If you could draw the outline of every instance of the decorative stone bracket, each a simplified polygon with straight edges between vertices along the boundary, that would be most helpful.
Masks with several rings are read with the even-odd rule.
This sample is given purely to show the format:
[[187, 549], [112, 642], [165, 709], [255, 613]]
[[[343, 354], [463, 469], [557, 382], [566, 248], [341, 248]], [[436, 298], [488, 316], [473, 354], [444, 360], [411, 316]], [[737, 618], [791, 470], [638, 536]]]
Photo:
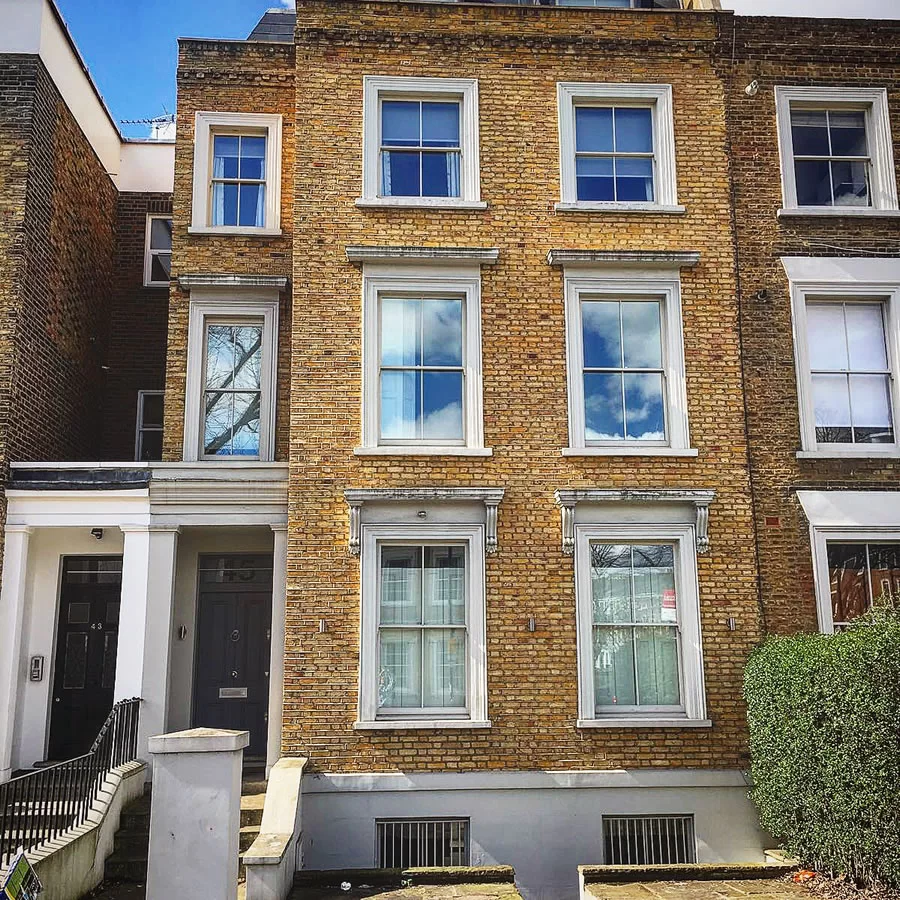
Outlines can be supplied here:
[[715, 490], [692, 490], [670, 489], [648, 490], [585, 489], [581, 490], [559, 490], [555, 492], [556, 503], [561, 513], [562, 541], [562, 551], [568, 555], [575, 555], [575, 508], [579, 502], [598, 503], [670, 503], [693, 504], [695, 508], [696, 521], [695, 528], [696, 548], [698, 555], [707, 553], [710, 545], [708, 536], [709, 506], [715, 496]]
[[363, 505], [368, 502], [454, 502], [481, 501], [485, 507], [485, 549], [488, 554], [495, 554], [498, 550], [497, 524], [498, 520], [498, 507], [505, 493], [503, 488], [390, 488], [386, 489], [348, 489], [343, 494], [349, 508], [349, 553], [354, 556], [359, 556], [361, 551], [361, 513]]

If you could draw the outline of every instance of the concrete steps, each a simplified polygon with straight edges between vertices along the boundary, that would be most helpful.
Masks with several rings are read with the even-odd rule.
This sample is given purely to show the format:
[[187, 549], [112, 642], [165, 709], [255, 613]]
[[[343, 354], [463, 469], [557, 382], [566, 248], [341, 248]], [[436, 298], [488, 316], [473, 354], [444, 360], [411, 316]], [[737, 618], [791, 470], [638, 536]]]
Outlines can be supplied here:
[[263, 778], [264, 772], [252, 772], [246, 774], [242, 782], [242, 790], [240, 814], [239, 865], [239, 883], [244, 882], [246, 877], [243, 862], [243, 855], [259, 835], [264, 806], [267, 783]]
[[120, 826], [115, 836], [113, 853], [107, 858], [105, 866], [105, 879], [140, 884], [145, 883], [147, 877], [150, 817], [150, 794], [148, 792], [123, 809], [120, 820]]

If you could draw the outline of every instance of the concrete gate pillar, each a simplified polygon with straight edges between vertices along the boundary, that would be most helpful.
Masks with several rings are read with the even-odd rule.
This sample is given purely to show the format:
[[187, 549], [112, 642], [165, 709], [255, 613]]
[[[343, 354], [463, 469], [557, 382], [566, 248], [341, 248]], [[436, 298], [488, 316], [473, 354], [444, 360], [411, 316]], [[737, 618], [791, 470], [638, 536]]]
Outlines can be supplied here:
[[218, 900], [237, 900], [241, 780], [243, 749], [249, 744], [249, 732], [197, 728], [149, 738], [149, 747], [153, 766], [147, 900], [167, 900], [174, 897], [214, 898]]

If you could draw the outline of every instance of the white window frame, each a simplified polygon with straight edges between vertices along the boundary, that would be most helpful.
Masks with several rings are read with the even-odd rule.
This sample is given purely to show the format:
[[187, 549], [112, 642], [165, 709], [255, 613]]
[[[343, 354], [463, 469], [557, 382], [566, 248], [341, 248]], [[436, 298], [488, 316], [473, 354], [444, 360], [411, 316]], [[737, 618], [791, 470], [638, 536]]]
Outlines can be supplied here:
[[[579, 683], [578, 728], [614, 727], [708, 727], [704, 684], [695, 535], [694, 525], [663, 524], [619, 525], [575, 524], [575, 585], [577, 616], [577, 648]], [[679, 654], [682, 706], [681, 712], [654, 712], [651, 707], [647, 713], [624, 712], [597, 715], [594, 702], [591, 575], [590, 570], [590, 544], [593, 540], [622, 544], [669, 543], [674, 545], [677, 623], [679, 630]]]
[[[481, 313], [481, 267], [394, 265], [366, 264], [363, 269], [362, 366], [363, 372], [362, 445], [354, 450], [357, 455], [434, 455], [489, 456], [492, 451], [484, 446]], [[452, 444], [424, 440], [392, 443], [380, 440], [380, 397], [379, 386], [380, 332], [379, 297], [393, 294], [411, 296], [460, 297], [464, 304], [463, 318], [464, 408], [463, 415], [464, 441]]]
[[[362, 195], [356, 202], [357, 207], [374, 206], [485, 209], [488, 205], [481, 200], [480, 184], [478, 83], [476, 79], [396, 77], [367, 75], [363, 80], [363, 162]], [[381, 126], [380, 105], [383, 98], [402, 100], [451, 100], [460, 102], [460, 197], [404, 197], [380, 196], [380, 134]]]
[[172, 222], [173, 218], [171, 214], [148, 214], [146, 217], [144, 251], [144, 266], [143, 283], [145, 287], [169, 287], [169, 280], [157, 281], [152, 281], [152, 265], [153, 257], [161, 254], [169, 256], [171, 261], [172, 250], [151, 249], [151, 239], [152, 221], [157, 219]]
[[[790, 280], [795, 364], [800, 418], [801, 450], [796, 454], [800, 458], [900, 457], [900, 329], [900, 264], [895, 260], [804, 258], [785, 258], [783, 262]], [[818, 443], [815, 434], [815, 417], [807, 329], [807, 303], [816, 300], [841, 300], [866, 302], [883, 302], [885, 310], [885, 337], [891, 376], [891, 406], [895, 439], [892, 444]]]
[[146, 428], [143, 424], [144, 401], [147, 396], [159, 396], [164, 398], [165, 392], [162, 390], [139, 390], [138, 395], [135, 434], [135, 461], [141, 461], [142, 439], [142, 433], [148, 431], [157, 431], [161, 433], [164, 431], [164, 426]]
[[[394, 525], [363, 525], [361, 544], [361, 603], [359, 699], [357, 729], [447, 728], [476, 728], [491, 727], [487, 717], [487, 677], [485, 603], [484, 525], [466, 525], [437, 524], [412, 526]], [[464, 543], [466, 547], [467, 607], [466, 612], [468, 649], [467, 668], [467, 703], [465, 712], [449, 711], [445, 714], [430, 710], [419, 716], [412, 709], [409, 716], [379, 717], [377, 700], [378, 686], [378, 651], [379, 549], [382, 544], [412, 544]]]
[[[835, 630], [831, 598], [830, 573], [827, 555], [827, 544], [832, 543], [852, 543], [857, 544], [880, 543], [900, 543], [900, 527], [875, 528], [870, 526], [863, 528], [812, 528], [813, 561], [815, 573], [815, 586], [819, 626], [822, 633], [833, 634]], [[894, 502], [900, 508], [900, 493], [894, 497]]]
[[[672, 456], [697, 456], [697, 450], [690, 447], [681, 302], [680, 276], [677, 270], [663, 275], [659, 271], [582, 269], [566, 267], [564, 275], [569, 425], [569, 447], [563, 449], [563, 455]], [[586, 296], [592, 299], [652, 299], [661, 301], [661, 333], [663, 357], [667, 440], [660, 443], [628, 440], [588, 443], [585, 434], [583, 367], [583, 347], [581, 301]]]
[[[183, 454], [185, 461], [207, 461], [227, 465], [274, 460], [275, 416], [277, 384], [278, 299], [262, 299], [250, 292], [237, 292], [233, 296], [209, 295], [194, 290], [190, 301]], [[239, 322], [243, 320], [263, 324], [260, 413], [260, 451], [258, 456], [206, 456], [203, 451], [202, 401], [206, 352], [205, 343], [207, 325], [218, 320], [224, 322]]]
[[[195, 119], [192, 200], [192, 218], [188, 233], [203, 234], [275, 236], [282, 234], [280, 222], [281, 200], [281, 167], [282, 115], [229, 112], [196, 112]], [[212, 226], [210, 212], [213, 135], [218, 133], [258, 135], [264, 133], [266, 137], [265, 226]]]
[[[591, 83], [559, 82], [557, 86], [560, 160], [560, 201], [555, 207], [558, 212], [575, 211], [611, 212], [684, 213], [686, 208], [678, 204], [672, 89], [671, 85], [653, 84]], [[630, 107], [650, 107], [653, 115], [653, 140], [654, 200], [650, 202], [631, 201], [623, 202], [578, 200], [577, 193], [575, 155], [575, 108], [581, 101], [590, 104]]]
[[[797, 215], [812, 216], [872, 216], [899, 215], [896, 176], [894, 166], [893, 147], [886, 89], [878, 88], [834, 87], [797, 87], [775, 86], [775, 96], [783, 204], [783, 208], [778, 211], [779, 216]], [[871, 207], [833, 206], [798, 206], [791, 123], [791, 106], [803, 107], [816, 106], [827, 109], [864, 110], [866, 115], [866, 130], [872, 164], [870, 189]]]

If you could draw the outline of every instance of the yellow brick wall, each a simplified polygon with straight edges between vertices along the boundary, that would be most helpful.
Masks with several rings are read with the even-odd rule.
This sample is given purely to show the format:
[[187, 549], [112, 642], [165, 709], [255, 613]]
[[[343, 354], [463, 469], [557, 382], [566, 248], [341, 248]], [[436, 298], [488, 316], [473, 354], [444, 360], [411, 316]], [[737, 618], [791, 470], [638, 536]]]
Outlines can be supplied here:
[[[443, 770], [741, 765], [745, 738], [740, 686], [744, 658], [760, 636], [739, 356], [722, 86], [710, 62], [718, 29], [713, 15], [341, 2], [300, 2], [298, 14], [291, 423], [291, 471], [284, 751], [311, 756], [313, 766], [332, 771]], [[504, 486], [499, 531], [501, 551], [487, 562], [488, 708], [490, 731], [355, 732], [359, 628], [359, 562], [348, 555], [345, 487]], [[698, 559], [710, 729], [577, 731], [576, 651], [573, 561], [562, 554], [553, 491], [561, 487], [712, 487], [719, 493], [711, 511], [711, 553]], [[351, 452], [360, 442], [361, 273], [344, 256], [351, 244], [497, 247], [500, 263], [483, 269], [482, 298], [485, 434], [492, 458], [360, 458]], [[545, 262], [548, 249], [700, 250], [701, 265], [682, 274], [690, 426], [697, 459], [563, 458], [559, 449], [568, 445], [562, 274]], [[352, 203], [361, 193], [362, 78], [366, 74], [473, 77], [479, 79], [482, 211], [360, 210]], [[671, 83], [674, 89], [679, 196], [687, 215], [554, 214], [559, 197], [556, 81]], [[524, 627], [529, 614], [539, 623], [534, 635]], [[726, 618], [737, 618], [737, 631], [727, 631]]]

